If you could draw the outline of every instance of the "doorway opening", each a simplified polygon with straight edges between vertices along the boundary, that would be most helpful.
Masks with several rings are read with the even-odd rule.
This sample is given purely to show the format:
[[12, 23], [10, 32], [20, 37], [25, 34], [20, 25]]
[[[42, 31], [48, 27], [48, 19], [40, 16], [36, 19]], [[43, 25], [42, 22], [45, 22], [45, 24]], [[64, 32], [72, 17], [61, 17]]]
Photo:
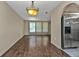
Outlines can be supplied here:
[[78, 48], [79, 46], [79, 6], [74, 3], [70, 4], [69, 5], [65, 7], [61, 20], [61, 39], [62, 37], [61, 42], [62, 48]]

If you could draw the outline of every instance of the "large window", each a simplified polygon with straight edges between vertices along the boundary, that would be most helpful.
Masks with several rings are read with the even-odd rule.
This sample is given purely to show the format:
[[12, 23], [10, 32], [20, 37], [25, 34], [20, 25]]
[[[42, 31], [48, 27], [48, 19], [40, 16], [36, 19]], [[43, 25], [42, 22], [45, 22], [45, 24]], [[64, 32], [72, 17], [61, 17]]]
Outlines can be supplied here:
[[42, 23], [40, 22], [36, 22], [36, 32], [42, 32]]
[[31, 21], [30, 23], [29, 21], [29, 31], [32, 32], [48, 32], [48, 30], [49, 22], [35, 22]]
[[35, 22], [30, 22], [30, 32], [35, 32]]
[[43, 32], [48, 32], [48, 22], [43, 22]]

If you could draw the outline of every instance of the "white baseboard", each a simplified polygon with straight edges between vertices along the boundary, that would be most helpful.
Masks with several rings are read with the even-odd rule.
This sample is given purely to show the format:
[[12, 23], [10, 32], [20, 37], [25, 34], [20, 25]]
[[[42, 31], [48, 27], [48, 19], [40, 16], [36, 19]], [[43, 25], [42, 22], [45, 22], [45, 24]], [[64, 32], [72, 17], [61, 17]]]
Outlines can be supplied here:
[[5, 48], [5, 51], [0, 54], [1, 57], [4, 53], [5, 55], [5, 52], [9, 50], [13, 45], [21, 39], [24, 35], [22, 36], [15, 41], [11, 44], [10, 45], [6, 50]]

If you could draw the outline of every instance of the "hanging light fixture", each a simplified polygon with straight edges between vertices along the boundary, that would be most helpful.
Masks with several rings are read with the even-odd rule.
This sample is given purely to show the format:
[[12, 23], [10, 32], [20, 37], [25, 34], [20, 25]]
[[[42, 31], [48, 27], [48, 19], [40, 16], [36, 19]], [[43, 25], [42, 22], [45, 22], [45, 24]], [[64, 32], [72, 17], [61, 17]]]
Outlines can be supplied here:
[[32, 7], [30, 8], [26, 8], [28, 15], [32, 16], [36, 16], [38, 14], [39, 10], [39, 9], [34, 7], [34, 1], [32, 1]]

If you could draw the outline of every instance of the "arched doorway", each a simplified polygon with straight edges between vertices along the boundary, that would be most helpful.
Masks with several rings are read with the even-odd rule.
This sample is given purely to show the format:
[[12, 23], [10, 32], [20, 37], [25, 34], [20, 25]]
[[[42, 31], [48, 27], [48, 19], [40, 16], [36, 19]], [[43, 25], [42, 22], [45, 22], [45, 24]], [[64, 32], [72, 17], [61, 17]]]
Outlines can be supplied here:
[[68, 5], [64, 8], [64, 10], [61, 21], [61, 32], [62, 30], [61, 34], [62, 38], [62, 42], [61, 45], [62, 43], [62, 48], [75, 48], [79, 47], [79, 38], [78, 40], [79, 36], [79, 6], [77, 4], [73, 3], [72, 3]]

